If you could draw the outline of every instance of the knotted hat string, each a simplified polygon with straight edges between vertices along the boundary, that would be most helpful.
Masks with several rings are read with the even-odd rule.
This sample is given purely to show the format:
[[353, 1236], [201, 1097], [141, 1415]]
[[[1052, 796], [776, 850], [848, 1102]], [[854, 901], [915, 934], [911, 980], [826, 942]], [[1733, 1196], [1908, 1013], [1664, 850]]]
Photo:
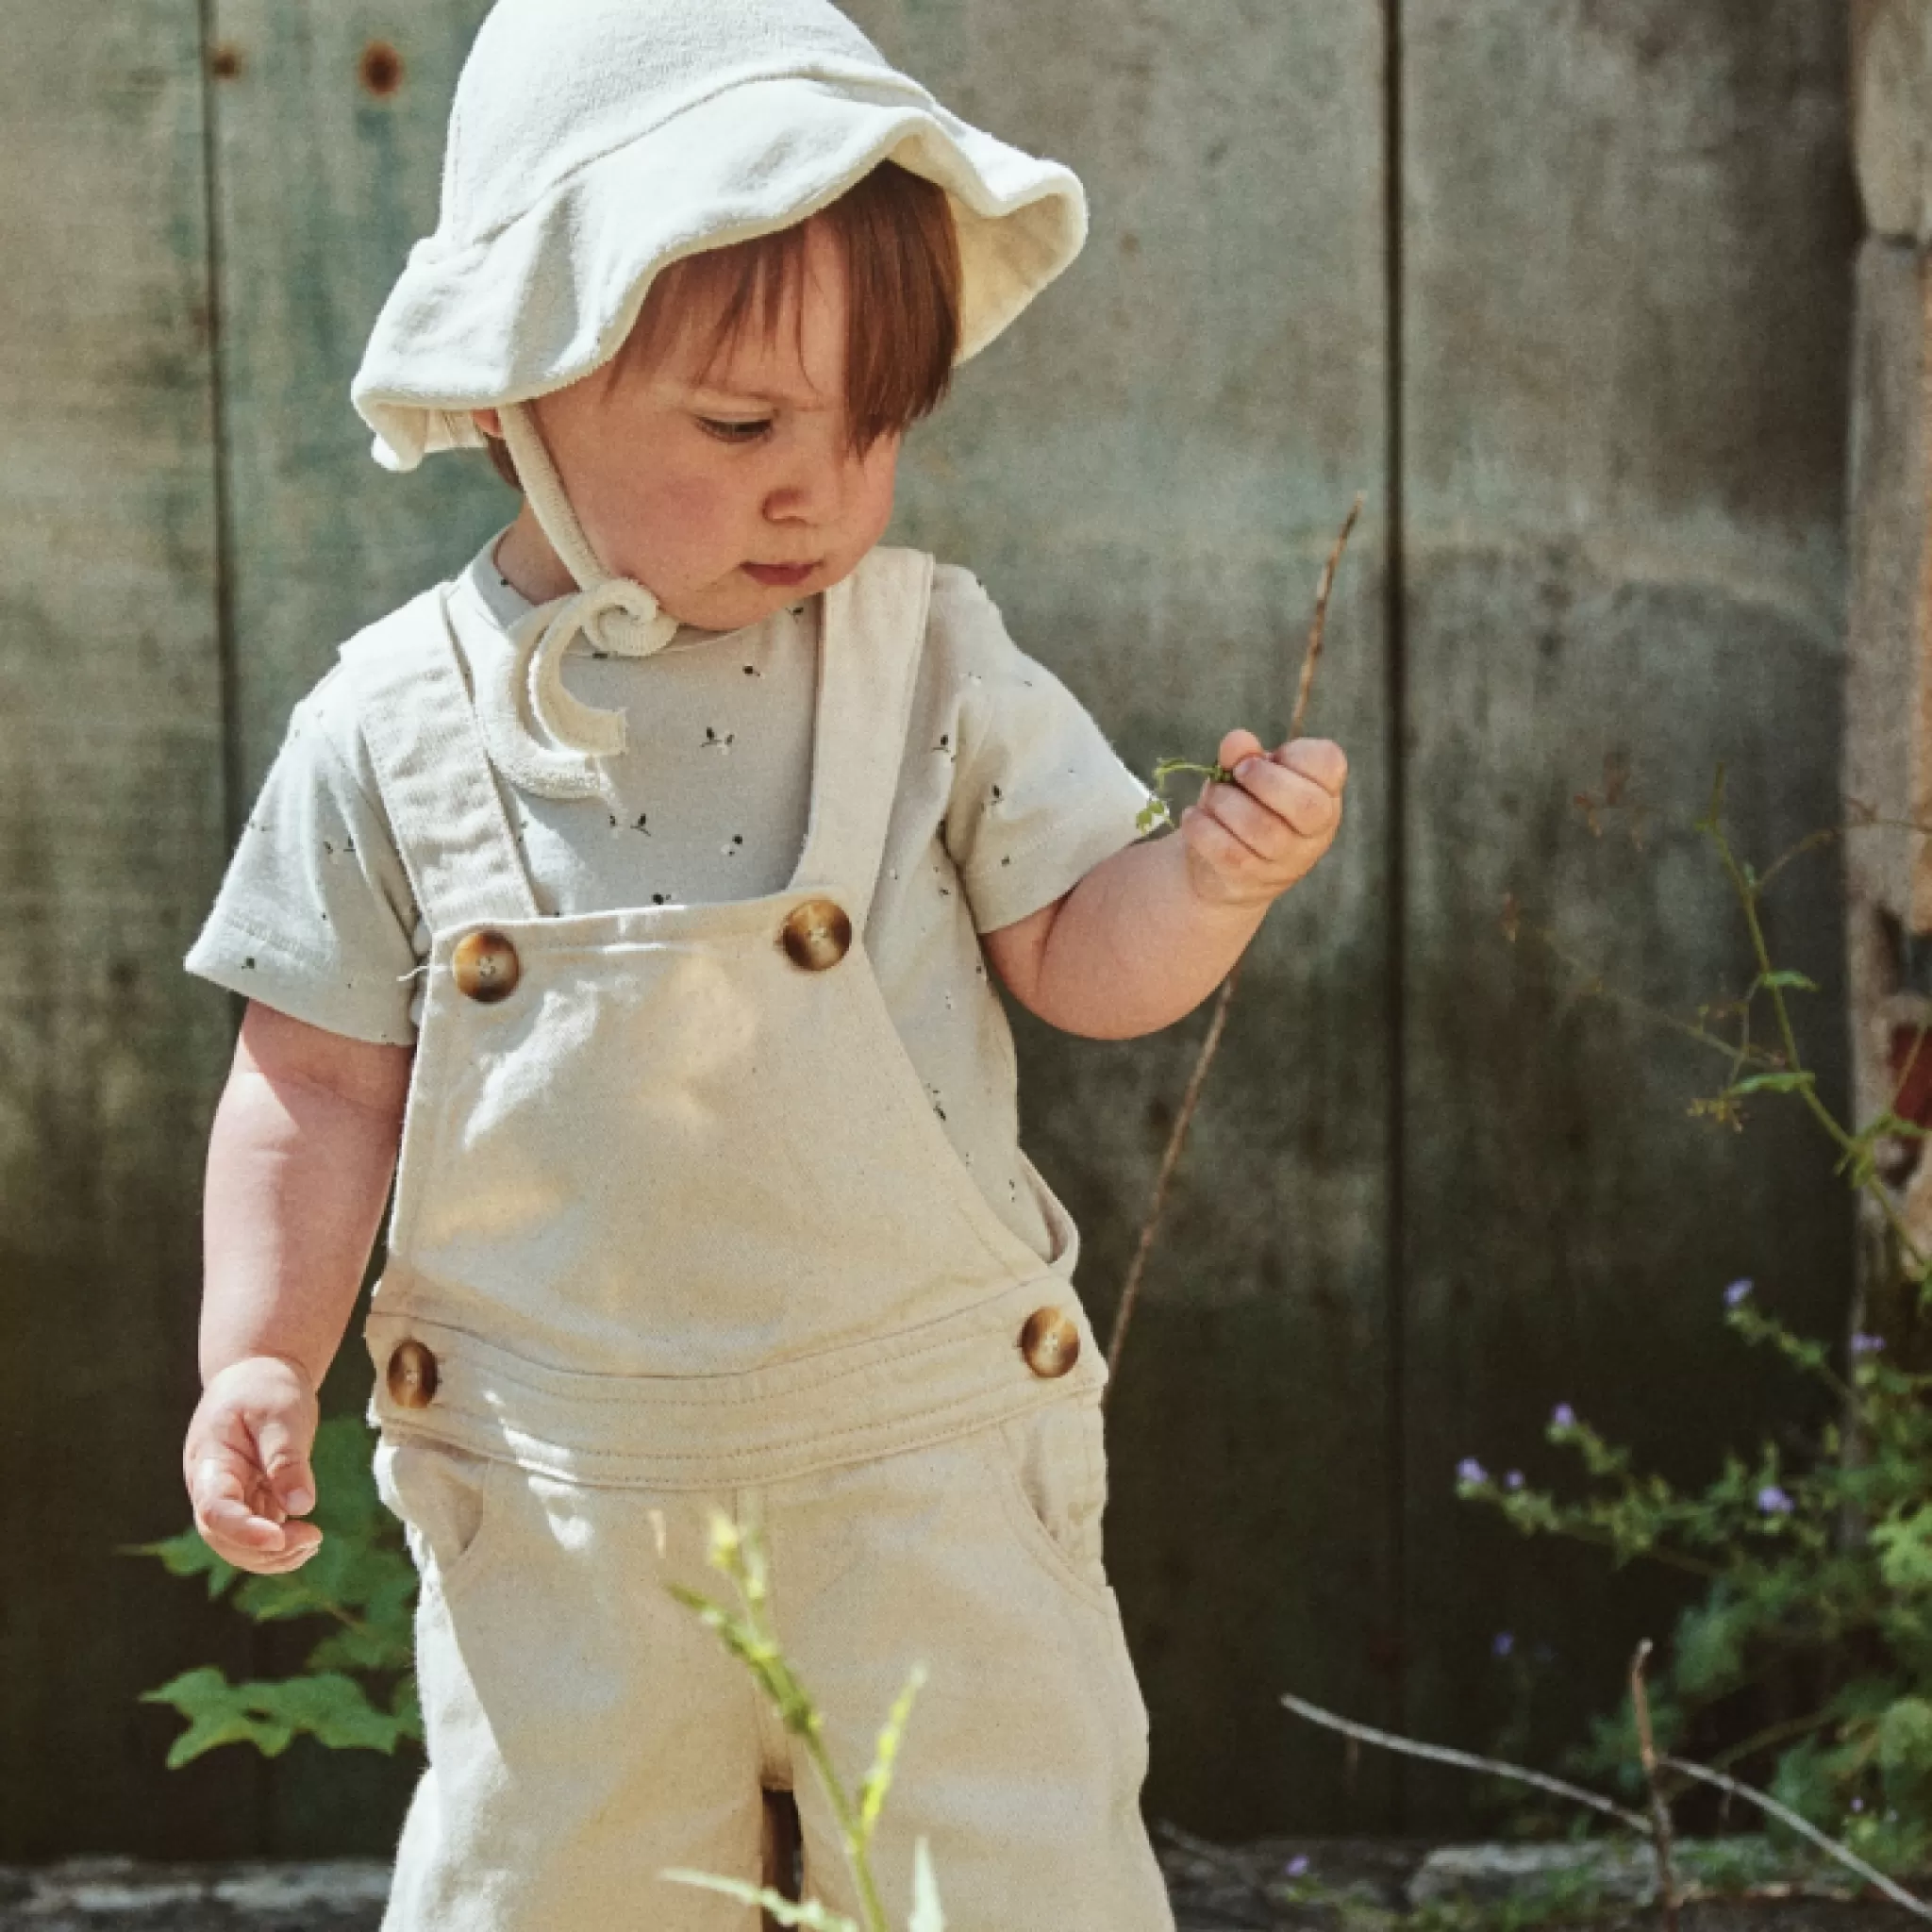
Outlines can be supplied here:
[[564, 652], [580, 634], [597, 650], [638, 659], [654, 654], [674, 638], [679, 626], [642, 583], [606, 571], [584, 532], [533, 418], [522, 403], [500, 406], [502, 428], [528, 503], [558, 557], [580, 587], [576, 593], [541, 606], [512, 628], [515, 691], [552, 742], [541, 742], [521, 719], [508, 734], [491, 734], [512, 781], [526, 790], [560, 799], [601, 796], [607, 782], [592, 761], [622, 754], [627, 741], [625, 714], [585, 705], [569, 691], [561, 679]]

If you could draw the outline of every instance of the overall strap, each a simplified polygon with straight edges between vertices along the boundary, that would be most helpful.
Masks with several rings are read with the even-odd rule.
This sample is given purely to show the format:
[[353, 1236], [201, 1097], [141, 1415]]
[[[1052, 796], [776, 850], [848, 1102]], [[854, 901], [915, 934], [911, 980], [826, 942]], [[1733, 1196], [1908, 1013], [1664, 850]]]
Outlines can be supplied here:
[[837, 891], [856, 927], [863, 928], [876, 884], [902, 765], [908, 752], [906, 736], [925, 635], [934, 567], [932, 556], [906, 548], [874, 549], [852, 575], [824, 593], [820, 653], [825, 693], [814, 753], [813, 808], [798, 875], [798, 884]]
[[539, 909], [484, 749], [446, 610], [448, 586], [439, 585], [341, 645], [339, 654], [355, 697], [358, 719], [400, 857], [431, 934], [479, 921], [503, 922], [539, 917]]

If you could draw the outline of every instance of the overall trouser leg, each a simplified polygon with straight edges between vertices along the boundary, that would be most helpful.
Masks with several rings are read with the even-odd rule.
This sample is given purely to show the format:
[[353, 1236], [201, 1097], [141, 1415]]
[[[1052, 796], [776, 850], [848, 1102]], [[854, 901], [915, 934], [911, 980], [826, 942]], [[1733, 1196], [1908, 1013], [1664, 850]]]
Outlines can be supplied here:
[[[875, 1864], [891, 1923], [907, 1923], [915, 1842], [926, 1840], [951, 1932], [1164, 1932], [1174, 1924], [1138, 1806], [1147, 1764], [1146, 1715], [1098, 1557], [1098, 1505], [1104, 1496], [1095, 1409], [1066, 1402], [931, 1448], [779, 1487], [764, 1496], [779, 1638], [824, 1710], [827, 1749], [851, 1788], [869, 1763], [879, 1725], [915, 1663], [925, 1670], [875, 1843]], [[857, 1918], [858, 1909], [831, 1809], [802, 1760], [795, 1770], [809, 1894]]]
[[585, 1488], [501, 1462], [481, 1463], [440, 1444], [407, 1442], [388, 1463], [383, 1488], [407, 1513], [423, 1573], [417, 1616], [417, 1668], [430, 1762], [408, 1810], [384, 1932], [757, 1932], [758, 1915], [731, 1900], [667, 1882], [666, 1869], [686, 1866], [756, 1883], [759, 1874], [768, 1724], [749, 1676], [667, 1588], [672, 1581], [708, 1591], [720, 1581], [703, 1561], [708, 1509], [731, 1499]]

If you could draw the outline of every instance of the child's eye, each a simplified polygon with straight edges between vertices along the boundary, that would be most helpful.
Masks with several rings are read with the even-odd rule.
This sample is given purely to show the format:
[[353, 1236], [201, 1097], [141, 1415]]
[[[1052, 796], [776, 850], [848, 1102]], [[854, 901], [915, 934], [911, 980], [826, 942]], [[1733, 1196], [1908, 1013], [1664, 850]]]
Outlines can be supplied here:
[[710, 419], [700, 417], [698, 421], [701, 427], [708, 434], [723, 441], [734, 443], [747, 442], [758, 440], [771, 427], [771, 419], [735, 420]]

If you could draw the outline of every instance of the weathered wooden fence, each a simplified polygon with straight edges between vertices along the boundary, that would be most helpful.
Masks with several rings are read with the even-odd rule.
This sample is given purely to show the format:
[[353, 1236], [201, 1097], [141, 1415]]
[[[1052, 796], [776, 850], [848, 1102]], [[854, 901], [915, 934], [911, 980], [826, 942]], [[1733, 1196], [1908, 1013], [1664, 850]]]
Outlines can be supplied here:
[[[1842, 8], [1822, 0], [858, 0], [860, 21], [967, 115], [1074, 163], [1095, 193], [1092, 246], [908, 452], [899, 534], [977, 568], [1022, 641], [1083, 691], [1132, 759], [1207, 749], [1231, 722], [1280, 728], [1319, 558], [1356, 488], [1373, 506], [1338, 596], [1312, 724], [1347, 746], [1355, 773], [1341, 849], [1270, 919], [1233, 1016], [1114, 1402], [1111, 1552], [1155, 1717], [1154, 1809], [1213, 1834], [1440, 1825], [1467, 1806], [1461, 1788], [1341, 1754], [1278, 1710], [1277, 1690], [1476, 1745], [1509, 1720], [1523, 1679], [1491, 1655], [1511, 1631], [1546, 1743], [1611, 1699], [1630, 1638], [1663, 1627], [1673, 1598], [1585, 1555], [1515, 1542], [1451, 1499], [1458, 1457], [1541, 1469], [1541, 1424], [1562, 1398], [1685, 1474], [1760, 1427], [1790, 1391], [1722, 1333], [1717, 1294], [1734, 1275], [1823, 1330], [1840, 1318], [1849, 1225], [1820, 1143], [1771, 1106], [1740, 1139], [1686, 1117], [1718, 1070], [1500, 929], [1505, 895], [1619, 987], [1679, 1009], [1749, 976], [1728, 900], [1691, 827], [1722, 759], [1740, 841], [1762, 856], [1837, 818], [1850, 250]], [[353, 626], [460, 561], [509, 508], [479, 458], [394, 479], [371, 465], [345, 391], [369, 322], [409, 242], [431, 225], [443, 110], [482, 0], [166, 0], [74, 8], [6, 0], [0, 173], [0, 1859], [94, 1849], [199, 1856], [386, 1848], [408, 1768], [306, 1751], [159, 1769], [173, 1720], [134, 1694], [193, 1660], [273, 1670], [290, 1655], [116, 1548], [181, 1524], [178, 1441], [193, 1399], [201, 1150], [236, 1016], [178, 967], [293, 701]], [[1107, 1047], [1021, 1027], [1029, 1141], [1086, 1227], [1085, 1291], [1104, 1324], [1200, 1024]], [[1829, 854], [1786, 875], [1774, 943], [1822, 983], [1811, 1043], [1828, 1091], [1842, 1091], [1840, 877]], [[1609, 769], [1645, 809], [1641, 849], [1617, 811], [1594, 838], [1573, 803]], [[327, 1394], [348, 1408], [362, 1388], [353, 1341]]]

